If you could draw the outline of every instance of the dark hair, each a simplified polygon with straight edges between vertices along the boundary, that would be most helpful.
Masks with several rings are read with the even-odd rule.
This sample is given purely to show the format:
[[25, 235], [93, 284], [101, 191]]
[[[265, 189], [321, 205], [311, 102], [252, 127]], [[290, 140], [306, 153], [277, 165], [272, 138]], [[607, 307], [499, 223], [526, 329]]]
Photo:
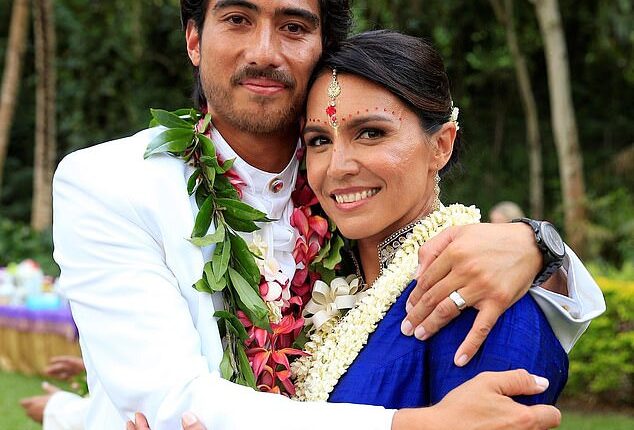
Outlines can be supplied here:
[[[429, 41], [388, 30], [381, 30], [362, 33], [351, 37], [339, 45], [336, 49], [327, 51], [315, 71], [311, 83], [326, 69], [352, 74], [371, 81], [385, 88], [400, 99], [419, 117], [422, 127], [428, 132], [433, 133], [450, 120], [452, 109], [452, 100], [449, 87], [449, 82], [442, 57]], [[457, 163], [459, 157], [461, 130], [457, 134], [452, 155], [448, 163], [439, 173], [444, 174], [453, 165]]]
[[[352, 23], [352, 14], [350, 8], [349, 0], [319, 0], [322, 30], [322, 42], [324, 49], [331, 49], [335, 47], [344, 40], [348, 36]], [[181, 0], [181, 20], [183, 29], [186, 29], [189, 20], [193, 20], [196, 27], [200, 32], [203, 28], [209, 0]], [[206, 106], [206, 100], [200, 80], [198, 67], [194, 67], [194, 87], [192, 97], [198, 108], [202, 108]]]

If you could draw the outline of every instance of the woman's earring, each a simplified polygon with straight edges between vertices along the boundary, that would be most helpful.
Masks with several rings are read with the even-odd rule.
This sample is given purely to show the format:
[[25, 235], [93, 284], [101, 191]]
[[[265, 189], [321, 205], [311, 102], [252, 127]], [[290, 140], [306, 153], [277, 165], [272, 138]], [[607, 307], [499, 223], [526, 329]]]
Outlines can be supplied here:
[[437, 171], [435, 178], [435, 182], [434, 191], [435, 197], [433, 206], [433, 210], [435, 211], [439, 209], [440, 209], [441, 204], [440, 199], [440, 191], [441, 193], [440, 186], [440, 182], [441, 180], [439, 175]]

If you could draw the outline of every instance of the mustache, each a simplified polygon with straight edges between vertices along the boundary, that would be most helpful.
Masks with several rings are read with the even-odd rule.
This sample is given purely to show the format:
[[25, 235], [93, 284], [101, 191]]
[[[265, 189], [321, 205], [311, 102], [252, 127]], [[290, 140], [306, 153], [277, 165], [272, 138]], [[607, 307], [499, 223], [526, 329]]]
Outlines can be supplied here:
[[296, 82], [292, 75], [284, 71], [270, 68], [259, 68], [250, 66], [246, 66], [240, 70], [231, 77], [231, 81], [232, 85], [238, 85], [241, 81], [246, 79], [261, 78], [269, 79], [280, 83], [291, 89], [295, 88]]

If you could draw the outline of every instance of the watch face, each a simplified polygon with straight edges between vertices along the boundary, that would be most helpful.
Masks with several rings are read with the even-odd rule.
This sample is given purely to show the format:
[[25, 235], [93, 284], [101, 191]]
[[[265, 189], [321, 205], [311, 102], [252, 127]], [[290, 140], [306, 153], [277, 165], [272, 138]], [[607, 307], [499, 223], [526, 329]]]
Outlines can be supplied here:
[[565, 250], [563, 241], [557, 231], [551, 223], [543, 222], [541, 228], [542, 237], [546, 246], [557, 256], [562, 256], [565, 254]]

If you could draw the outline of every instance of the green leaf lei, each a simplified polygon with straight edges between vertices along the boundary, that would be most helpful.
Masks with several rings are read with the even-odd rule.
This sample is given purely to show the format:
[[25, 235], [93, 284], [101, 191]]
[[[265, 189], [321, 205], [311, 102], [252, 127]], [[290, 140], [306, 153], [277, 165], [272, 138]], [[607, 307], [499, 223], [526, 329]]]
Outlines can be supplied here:
[[[182, 159], [195, 168], [187, 184], [189, 196], [194, 195], [199, 209], [190, 240], [192, 244], [202, 247], [216, 245], [211, 261], [205, 263], [202, 278], [193, 285], [196, 290], [209, 293], [223, 291], [226, 310], [215, 312], [222, 335], [228, 340], [220, 367], [224, 378], [246, 386], [256, 387], [255, 377], [248, 360], [244, 344], [248, 336], [246, 330], [235, 314], [239, 310], [243, 311], [255, 326], [271, 331], [269, 312], [259, 293], [260, 272], [253, 255], [244, 240], [236, 232], [252, 232], [260, 228], [254, 222], [271, 222], [264, 213], [242, 202], [238, 193], [225, 174], [232, 168], [234, 160], [219, 161], [214, 144], [207, 134], [211, 124], [211, 114], [204, 115], [193, 109], [184, 109], [173, 112], [151, 109], [152, 119], [149, 127], [162, 126], [166, 128], [149, 143], [144, 156], [146, 158], [162, 153], [167, 153]], [[216, 227], [214, 233], [207, 234], [212, 222]]]

